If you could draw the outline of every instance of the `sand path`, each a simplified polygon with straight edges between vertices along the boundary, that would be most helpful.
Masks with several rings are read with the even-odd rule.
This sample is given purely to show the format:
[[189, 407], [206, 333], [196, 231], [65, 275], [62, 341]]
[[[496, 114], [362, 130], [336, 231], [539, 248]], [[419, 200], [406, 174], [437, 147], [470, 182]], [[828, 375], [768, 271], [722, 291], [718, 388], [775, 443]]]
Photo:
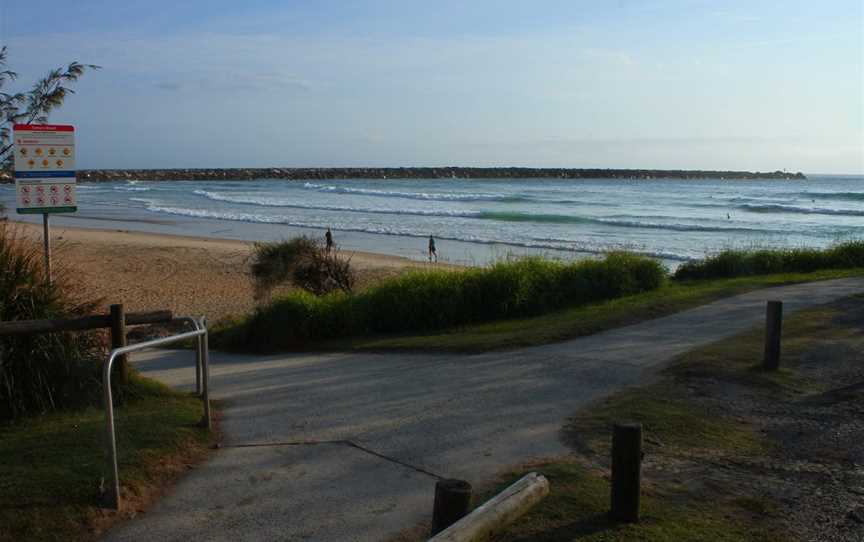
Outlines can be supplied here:
[[[108, 533], [108, 540], [381, 540], [430, 516], [436, 475], [466, 479], [475, 483], [486, 481], [502, 468], [530, 459], [567, 453], [557, 435], [567, 416], [593, 400], [652, 377], [669, 359], [694, 347], [746, 330], [763, 320], [765, 299], [783, 299], [786, 313], [864, 291], [864, 278], [854, 278], [774, 288], [740, 295], [671, 316], [562, 343], [512, 351], [472, 355], [340, 354], [255, 357], [213, 353], [212, 389], [217, 397], [227, 400], [224, 412], [225, 445], [208, 464], [190, 474], [174, 491], [143, 516]], [[138, 366], [149, 375], [178, 386], [191, 386], [190, 352], [156, 352], [139, 357]], [[342, 443], [295, 445], [291, 442], [348, 440], [414, 467], [407, 467]]]

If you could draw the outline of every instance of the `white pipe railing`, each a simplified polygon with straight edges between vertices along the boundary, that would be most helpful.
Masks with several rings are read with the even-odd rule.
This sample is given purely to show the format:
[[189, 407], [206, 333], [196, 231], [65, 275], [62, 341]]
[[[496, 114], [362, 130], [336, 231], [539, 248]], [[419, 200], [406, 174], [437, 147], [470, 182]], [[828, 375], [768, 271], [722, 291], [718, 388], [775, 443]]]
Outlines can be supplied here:
[[119, 510], [120, 500], [119, 473], [114, 422], [114, 413], [111, 386], [111, 369], [116, 358], [121, 355], [146, 349], [169, 344], [196, 337], [196, 393], [202, 397], [204, 413], [200, 422], [200, 426], [207, 429], [211, 428], [211, 422], [209, 396], [209, 348], [208, 331], [206, 325], [206, 319], [202, 316], [199, 321], [189, 317], [177, 318], [191, 323], [195, 330], [118, 348], [111, 351], [107, 360], [103, 367], [103, 394], [106, 413], [107, 446], [111, 464], [112, 485], [106, 497], [106, 506]]

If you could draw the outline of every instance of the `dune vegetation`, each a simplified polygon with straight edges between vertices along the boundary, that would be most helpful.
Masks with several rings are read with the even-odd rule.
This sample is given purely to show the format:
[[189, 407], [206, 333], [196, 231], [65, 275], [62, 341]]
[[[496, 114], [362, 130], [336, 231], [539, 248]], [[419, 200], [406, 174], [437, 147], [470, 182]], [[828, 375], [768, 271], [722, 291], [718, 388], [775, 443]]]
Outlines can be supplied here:
[[[505, 260], [484, 268], [411, 271], [356, 292], [336, 287], [319, 296], [296, 280], [296, 288], [258, 307], [252, 314], [220, 322], [214, 329], [214, 343], [221, 349], [265, 352], [312, 348], [339, 349], [480, 351], [548, 343], [650, 319], [757, 288], [864, 275], [864, 241], [848, 241], [824, 249], [728, 250], [686, 264], [670, 275], [656, 260], [624, 252], [611, 253], [603, 259], [567, 263], [535, 257]], [[259, 245], [253, 276], [269, 289], [277, 282], [290, 279], [291, 260], [303, 243], [292, 241]]]
[[[314, 341], [338, 340], [350, 337], [434, 331], [494, 320], [538, 315], [561, 309], [657, 289], [666, 282], [666, 272], [660, 263], [648, 258], [625, 253], [611, 253], [603, 259], [567, 263], [534, 257], [503, 261], [486, 268], [474, 268], [455, 271], [433, 270], [415, 270], [384, 281], [358, 292], [347, 292], [338, 288], [322, 296], [302, 289], [290, 292], [260, 307], [247, 318], [219, 326], [217, 336], [220, 346], [265, 351], [302, 347]], [[268, 259], [273, 260], [273, 249], [260, 250]], [[287, 250], [294, 251], [296, 243], [285, 243]], [[283, 270], [286, 265], [273, 266]]]
[[835, 244], [825, 249], [807, 248], [773, 249], [727, 249], [697, 261], [685, 263], [676, 270], [674, 278], [679, 280], [725, 278], [783, 273], [803, 273], [821, 270], [864, 267], [864, 240], [855, 240]]

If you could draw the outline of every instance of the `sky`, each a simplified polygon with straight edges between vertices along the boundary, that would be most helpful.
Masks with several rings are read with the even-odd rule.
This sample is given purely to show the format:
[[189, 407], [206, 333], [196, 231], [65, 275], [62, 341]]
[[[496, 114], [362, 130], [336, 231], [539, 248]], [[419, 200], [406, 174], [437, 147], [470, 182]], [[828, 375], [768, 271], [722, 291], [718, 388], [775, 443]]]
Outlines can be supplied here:
[[20, 74], [18, 88], [25, 88], [50, 69], [74, 60], [101, 65], [75, 85], [76, 92], [50, 121], [76, 125], [79, 168], [491, 166], [706, 169], [864, 174], [864, 5], [863, 1], [565, 0], [360, 0], [352, 1], [200, 0], [135, 2], [112, 0], [0, 0], [0, 43], [9, 46], [9, 66]]

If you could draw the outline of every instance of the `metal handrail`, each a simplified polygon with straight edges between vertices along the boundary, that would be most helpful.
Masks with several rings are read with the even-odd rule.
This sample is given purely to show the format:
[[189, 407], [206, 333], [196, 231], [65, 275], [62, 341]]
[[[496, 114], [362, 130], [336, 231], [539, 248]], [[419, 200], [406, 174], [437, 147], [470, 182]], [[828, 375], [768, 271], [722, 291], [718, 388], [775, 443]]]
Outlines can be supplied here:
[[103, 388], [104, 404], [106, 412], [107, 445], [111, 463], [112, 485], [110, 491], [106, 496], [106, 506], [115, 509], [119, 509], [120, 499], [119, 472], [114, 421], [114, 414], [111, 387], [111, 369], [116, 358], [124, 354], [173, 343], [196, 337], [196, 392], [202, 396], [204, 412], [199, 426], [209, 429], [211, 425], [209, 394], [209, 343], [206, 319], [202, 316], [199, 321], [191, 317], [177, 318], [191, 323], [195, 330], [118, 348], [111, 351], [107, 360], [103, 367]]

